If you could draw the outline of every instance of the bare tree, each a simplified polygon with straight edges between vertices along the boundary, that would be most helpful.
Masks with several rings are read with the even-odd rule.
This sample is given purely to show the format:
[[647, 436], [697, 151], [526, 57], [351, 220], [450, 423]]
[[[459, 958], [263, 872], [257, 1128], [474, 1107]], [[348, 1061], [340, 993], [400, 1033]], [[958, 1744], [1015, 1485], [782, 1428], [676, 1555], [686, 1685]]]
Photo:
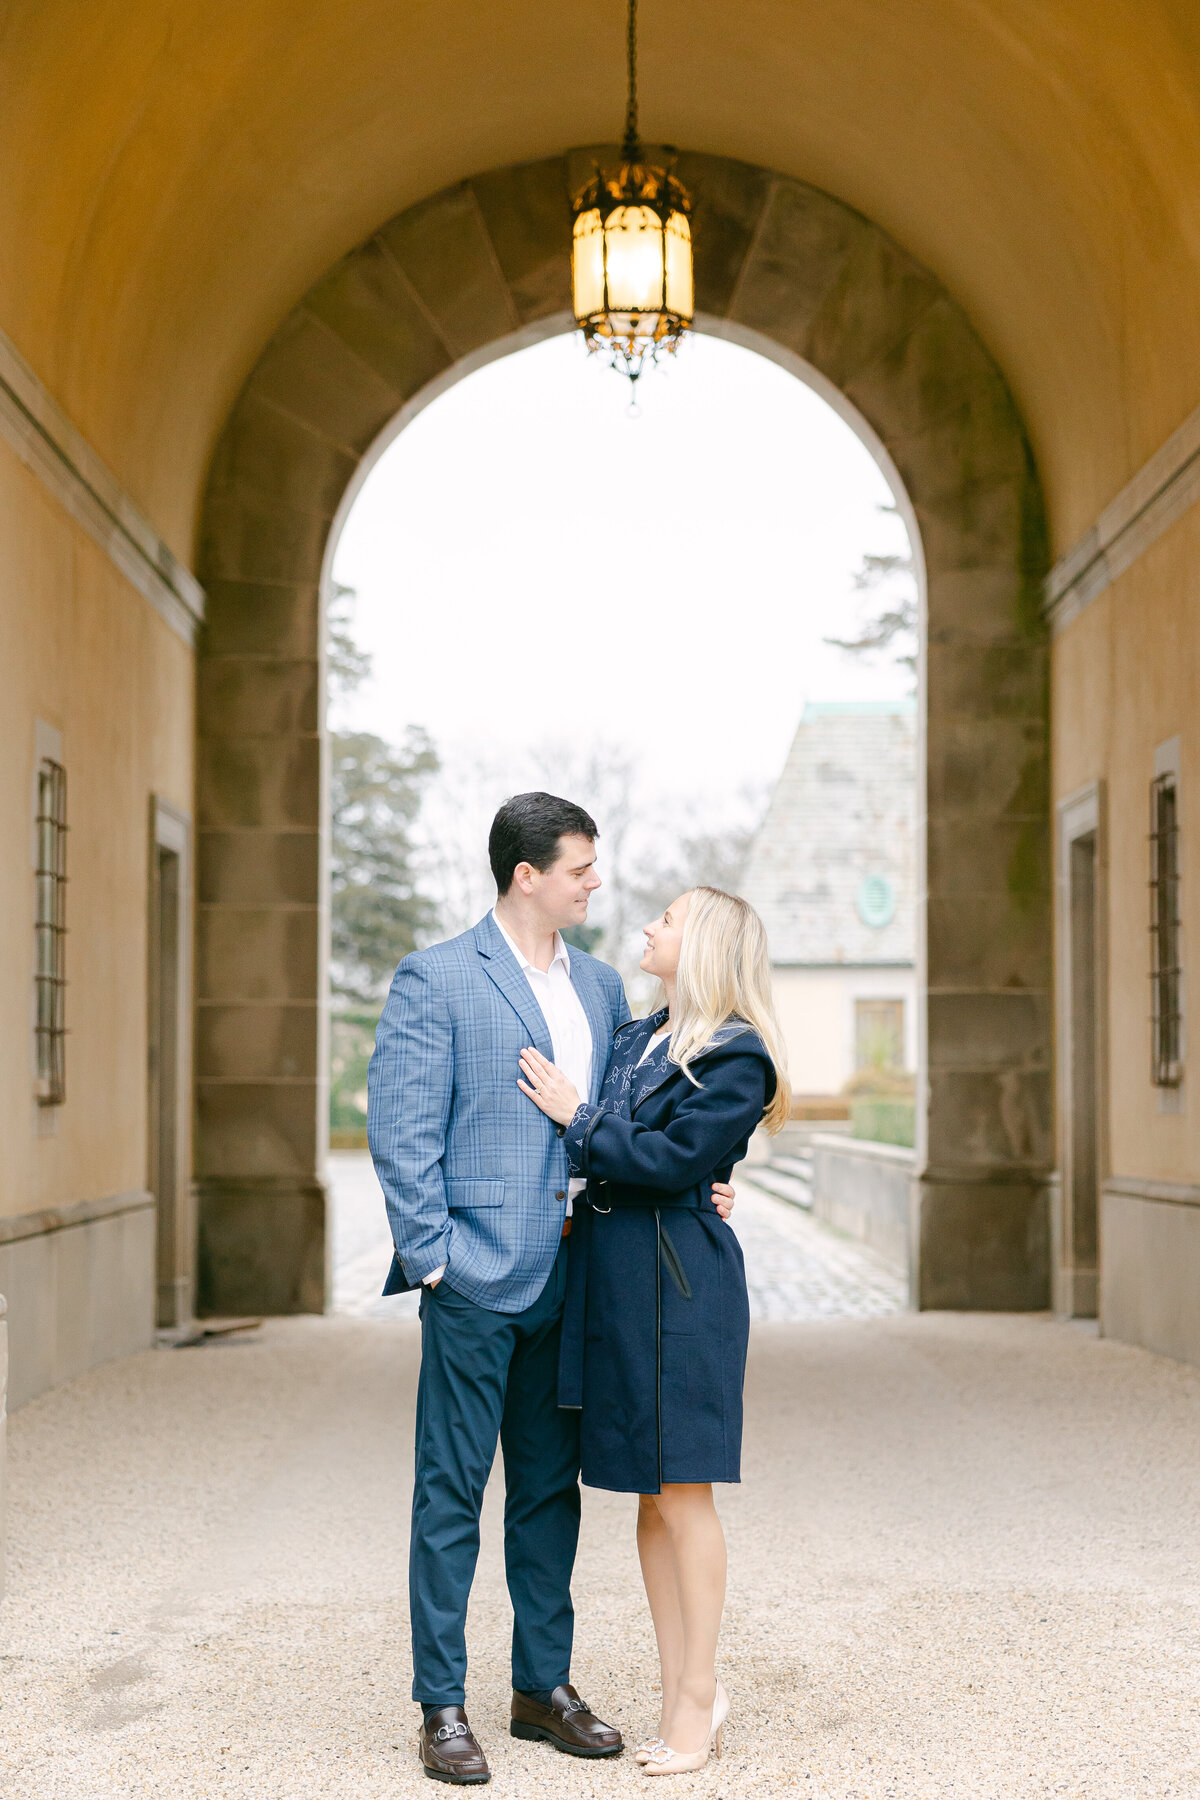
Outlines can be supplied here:
[[440, 773], [430, 782], [416, 830], [423, 889], [433, 901], [437, 925], [425, 934], [426, 943], [455, 935], [470, 928], [492, 905], [496, 893], [487, 858], [487, 837], [492, 818], [501, 801], [514, 790], [511, 770], [483, 749], [461, 746], [444, 751]]
[[642, 926], [683, 890], [700, 882], [735, 887], [766, 796], [750, 789], [720, 809], [690, 796], [651, 790], [641, 764], [623, 745], [602, 740], [582, 746], [549, 739], [503, 762], [479, 748], [445, 752], [442, 770], [429, 787], [420, 822], [422, 888], [435, 902], [440, 934], [464, 931], [488, 910], [495, 895], [485, 852], [488, 829], [496, 808], [509, 794], [536, 789], [548, 790], [585, 806], [599, 828], [597, 866], [603, 882], [592, 903], [588, 926], [571, 934], [573, 941], [617, 967], [633, 994], [645, 998], [646, 981], [638, 976]]
[[[866, 656], [896, 648], [892, 660], [915, 675], [917, 663], [918, 608], [914, 564], [911, 554], [865, 554], [854, 578], [854, 585], [859, 594], [879, 596], [883, 604], [867, 612], [858, 635], [851, 639], [825, 638], [825, 642], [854, 656]], [[895, 516], [898, 511], [894, 506], [884, 506], [880, 511]]]
[[623, 878], [635, 813], [636, 761], [618, 746], [601, 742], [584, 747], [549, 740], [502, 760], [479, 746], [447, 751], [440, 776], [429, 787], [420, 827], [423, 886], [435, 901], [440, 932], [450, 935], [468, 928], [491, 906], [495, 891], [487, 859], [487, 836], [494, 813], [503, 800], [516, 793], [540, 789], [561, 795], [585, 807], [598, 822], [599, 860], [604, 884], [594, 905], [597, 922], [576, 935], [580, 946], [605, 957], [628, 925], [627, 884]]
[[691, 797], [673, 796], [663, 802], [657, 812], [643, 817], [630, 884], [631, 909], [635, 915], [635, 928], [626, 942], [624, 966], [619, 965], [636, 1011], [655, 1003], [658, 984], [638, 971], [642, 947], [639, 926], [656, 917], [681, 894], [700, 884], [738, 892], [748, 854], [764, 813], [769, 789], [748, 783], [722, 809]]
[[529, 756], [530, 784], [560, 794], [583, 806], [595, 819], [599, 832], [597, 865], [604, 884], [592, 902], [590, 924], [577, 936], [580, 946], [619, 966], [620, 946], [628, 938], [633, 921], [632, 870], [638, 809], [639, 766], [636, 759], [621, 745], [600, 740], [584, 748], [563, 742], [543, 742]]

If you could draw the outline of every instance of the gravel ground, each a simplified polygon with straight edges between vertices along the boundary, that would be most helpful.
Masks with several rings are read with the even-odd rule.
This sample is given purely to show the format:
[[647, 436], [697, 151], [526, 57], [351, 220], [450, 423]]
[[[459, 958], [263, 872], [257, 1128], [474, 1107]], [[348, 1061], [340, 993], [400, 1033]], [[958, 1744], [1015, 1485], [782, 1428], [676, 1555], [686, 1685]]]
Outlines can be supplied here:
[[[674, 1785], [719, 1797], [801, 1795], [817, 1800], [1067, 1795], [1099, 1800], [1200, 1795], [1200, 1372], [1041, 1318], [896, 1314], [757, 1325], [752, 1341], [743, 1486], [719, 1490], [732, 1556], [723, 1674], [734, 1704], [723, 1760]], [[413, 1321], [339, 1316], [271, 1322], [249, 1337], [126, 1359], [38, 1399], [11, 1420], [9, 1596], [0, 1610], [0, 1794], [9, 1800], [373, 1800], [429, 1793], [413, 1757], [416, 1714], [408, 1699], [405, 1549], [417, 1335]], [[637, 1576], [629, 1498], [586, 1493], [579, 1570], [576, 1681], [605, 1717], [640, 1735], [654, 1716], [653, 1645]], [[471, 1620], [471, 1719], [491, 1758], [499, 1795], [587, 1796], [630, 1791], [643, 1781], [631, 1759], [591, 1765], [506, 1736], [508, 1616], [499, 1543], [501, 1495], [491, 1490]]]

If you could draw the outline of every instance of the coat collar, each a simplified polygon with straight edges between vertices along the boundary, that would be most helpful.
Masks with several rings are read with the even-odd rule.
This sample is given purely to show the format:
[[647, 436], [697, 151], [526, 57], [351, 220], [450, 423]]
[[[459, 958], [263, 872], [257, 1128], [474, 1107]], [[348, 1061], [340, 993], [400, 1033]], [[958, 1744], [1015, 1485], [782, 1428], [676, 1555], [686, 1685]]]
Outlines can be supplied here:
[[[555, 1055], [549, 1029], [529, 982], [490, 910], [470, 933], [485, 970], [516, 1011], [529, 1032], [531, 1044], [552, 1062]], [[591, 1032], [593, 1046], [590, 1100], [596, 1100], [606, 1070], [611, 1031], [600, 982], [590, 958], [581, 953], [568, 951], [570, 978], [582, 1002]]]
[[553, 1061], [553, 1047], [548, 1027], [528, 981], [504, 939], [490, 911], [473, 929], [472, 936], [486, 972], [516, 1011], [530, 1035], [530, 1042], [549, 1060]]
[[667, 1008], [662, 1008], [642, 1022], [646, 1030], [637, 1034], [634, 1071], [631, 1089], [631, 1112], [636, 1110], [644, 1101], [678, 1071], [677, 1065], [669, 1061], [669, 1037], [662, 1040], [643, 1061], [638, 1062], [650, 1038], [667, 1022]]
[[[637, 1063], [647, 1042], [666, 1020], [668, 1010], [664, 1008], [638, 1023], [644, 1030], [631, 1033], [623, 1041], [635, 1063], [630, 1090], [631, 1114], [672, 1077], [681, 1073], [680, 1067], [669, 1059], [669, 1038], [664, 1039], [643, 1062]], [[712, 1043], [702, 1054], [706, 1054], [747, 1031], [747, 1026], [739, 1020], [731, 1020], [717, 1032]], [[753, 1042], [765, 1059], [769, 1061], [756, 1034], [750, 1033]]]

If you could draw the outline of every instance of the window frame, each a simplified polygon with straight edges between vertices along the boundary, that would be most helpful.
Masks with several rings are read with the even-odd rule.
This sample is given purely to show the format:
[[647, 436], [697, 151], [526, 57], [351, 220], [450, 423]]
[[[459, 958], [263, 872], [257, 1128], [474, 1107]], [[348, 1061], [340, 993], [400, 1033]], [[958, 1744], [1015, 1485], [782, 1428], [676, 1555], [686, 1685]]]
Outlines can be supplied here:
[[[860, 1053], [863, 1047], [865, 1016], [868, 1009], [877, 1009], [879, 1015], [883, 1015], [886, 1009], [894, 1021], [894, 1029], [887, 1027], [887, 1034], [895, 1046], [894, 1058], [882, 1067], [900, 1072], [906, 1068], [906, 1032], [908, 1023], [904, 995], [857, 994], [852, 995], [853, 1015], [853, 1053], [855, 1073], [872, 1066], [870, 1061], [862, 1060]], [[882, 1016], [878, 1025], [882, 1028]]]
[[34, 855], [35, 896], [34, 901], [34, 1035], [35, 1097], [39, 1107], [61, 1106], [66, 1100], [66, 991], [67, 785], [66, 770], [59, 755], [39, 753], [35, 772]]
[[1150, 784], [1149, 875], [1148, 887], [1150, 952], [1150, 1078], [1162, 1099], [1177, 1093], [1183, 1083], [1186, 1051], [1185, 1030], [1179, 758], [1177, 738], [1159, 747], [1155, 759], [1155, 774]]

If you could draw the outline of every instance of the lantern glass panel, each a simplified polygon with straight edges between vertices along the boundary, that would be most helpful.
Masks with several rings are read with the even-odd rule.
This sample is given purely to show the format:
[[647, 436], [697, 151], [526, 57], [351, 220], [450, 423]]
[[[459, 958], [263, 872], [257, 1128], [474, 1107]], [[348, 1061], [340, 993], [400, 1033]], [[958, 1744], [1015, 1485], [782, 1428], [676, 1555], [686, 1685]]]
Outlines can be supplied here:
[[600, 209], [594, 208], [579, 215], [574, 223], [572, 265], [574, 313], [577, 319], [585, 319], [602, 311], [604, 307], [604, 256]]
[[690, 321], [694, 312], [694, 297], [692, 251], [689, 221], [683, 213], [672, 212], [668, 220], [665, 237], [666, 269], [666, 308], [686, 321]]
[[661, 311], [664, 301], [664, 258], [662, 225], [654, 210], [645, 206], [622, 206], [614, 209], [604, 223], [608, 307], [615, 313], [641, 314]]

